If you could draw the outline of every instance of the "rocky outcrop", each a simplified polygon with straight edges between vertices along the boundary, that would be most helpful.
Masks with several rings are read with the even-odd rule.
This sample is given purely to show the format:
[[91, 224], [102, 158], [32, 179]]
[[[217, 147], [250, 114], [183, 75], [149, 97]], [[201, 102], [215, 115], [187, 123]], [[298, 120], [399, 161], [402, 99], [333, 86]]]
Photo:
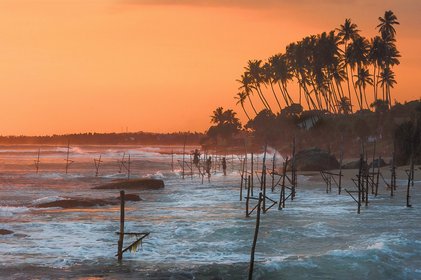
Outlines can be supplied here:
[[318, 148], [313, 148], [300, 151], [295, 155], [295, 163], [297, 170], [302, 171], [316, 171], [336, 169], [339, 168], [339, 163], [335, 156], [330, 154], [326, 151], [324, 151]]
[[15, 233], [13, 231], [5, 229], [0, 229], [0, 235], [9, 235]]
[[94, 187], [93, 189], [109, 189], [130, 190], [136, 190], [157, 189], [164, 188], [164, 181], [159, 179], [155, 179], [144, 178], [140, 179], [137, 179], [123, 180], [102, 185]]
[[[120, 197], [115, 197], [107, 199], [81, 198], [71, 198], [54, 201], [38, 204], [34, 207], [41, 208], [52, 208], [58, 207], [67, 209], [76, 208], [86, 208], [99, 206], [116, 205], [120, 203]], [[142, 199], [136, 194], [125, 194], [125, 201], [139, 201]]]

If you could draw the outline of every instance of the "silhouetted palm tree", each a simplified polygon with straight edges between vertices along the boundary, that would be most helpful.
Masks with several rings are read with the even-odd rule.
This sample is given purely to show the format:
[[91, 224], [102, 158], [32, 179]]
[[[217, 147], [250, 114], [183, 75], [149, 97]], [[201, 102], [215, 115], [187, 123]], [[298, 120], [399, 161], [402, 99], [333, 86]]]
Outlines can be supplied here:
[[236, 96], [234, 96], [236, 97], [234, 98], [238, 100], [236, 104], [237, 106], [239, 103], [242, 108], [245, 114], [249, 121], [250, 119], [250, 118], [246, 110], [245, 109], [244, 104], [247, 98], [247, 94], [243, 91], [240, 92], [238, 92]]
[[287, 90], [287, 83], [293, 79], [292, 69], [288, 62], [287, 58], [285, 54], [277, 54], [269, 58], [269, 62], [271, 65], [273, 72], [273, 82], [278, 84], [279, 89], [285, 102], [286, 106], [288, 106], [293, 103], [293, 101]]
[[396, 32], [394, 25], [398, 25], [400, 24], [397, 20], [397, 18], [391, 10], [387, 10], [389, 11], [385, 11], [384, 17], [379, 17], [380, 24], [377, 27], [379, 30], [383, 39], [387, 41], [394, 39]]
[[249, 73], [253, 86], [253, 89], [255, 89], [265, 108], [271, 111], [272, 111], [270, 106], [263, 94], [261, 90], [260, 84], [263, 82], [262, 66], [261, 65], [262, 61], [260, 60], [249, 60], [248, 63], [247, 67], [245, 67], [246, 72]]
[[262, 71], [263, 81], [265, 84], [270, 86], [271, 90], [279, 108], [279, 112], [281, 112], [282, 108], [279, 101], [273, 86], [274, 76], [274, 70], [270, 63], [266, 62], [262, 67]]
[[370, 75], [368, 69], [362, 68], [360, 68], [357, 75], [355, 75], [357, 78], [355, 85], [358, 86], [360, 94], [360, 99], [361, 101], [364, 95], [364, 97], [367, 108], [369, 107], [368, 104], [366, 96], [365, 91], [367, 84], [371, 85], [373, 84], [373, 80]]
[[357, 98], [358, 103], [361, 111], [363, 108], [363, 102], [360, 90], [360, 96], [358, 96], [357, 91], [357, 85], [354, 81], [353, 76], [354, 78], [353, 71], [357, 67], [357, 76], [360, 75], [361, 70], [364, 66], [368, 64], [368, 60], [367, 58], [369, 50], [369, 44], [367, 40], [360, 36], [354, 40], [349, 46], [346, 53], [345, 52], [346, 59], [350, 66], [351, 70], [351, 74], [352, 81]]
[[252, 94], [252, 89], [253, 85], [250, 83], [252, 82], [250, 77], [248, 73], [244, 73], [239, 80], [236, 80], [242, 85], [238, 88], [241, 90], [245, 93], [254, 112], [257, 116], [257, 112], [251, 99], [250, 94]]
[[347, 114], [352, 113], [352, 106], [348, 98], [344, 96], [339, 101], [338, 106], [338, 110], [340, 113]]
[[[338, 33], [338, 37], [341, 38], [341, 41], [344, 45], [344, 53], [347, 53], [348, 43], [351, 40], [353, 40], [360, 35], [358, 35], [360, 30], [357, 29], [357, 25], [351, 22], [351, 19], [345, 19], [345, 23], [342, 25], [337, 29]], [[350, 102], [352, 103], [351, 93], [349, 79], [348, 67], [348, 63], [345, 59], [345, 68], [346, 78], [348, 90], [348, 97]]]
[[385, 68], [380, 74], [378, 83], [380, 83], [382, 87], [383, 94], [383, 98], [387, 103], [390, 108], [391, 104], [391, 101], [390, 88], [393, 88], [396, 83], [395, 76], [394, 72], [389, 68]]

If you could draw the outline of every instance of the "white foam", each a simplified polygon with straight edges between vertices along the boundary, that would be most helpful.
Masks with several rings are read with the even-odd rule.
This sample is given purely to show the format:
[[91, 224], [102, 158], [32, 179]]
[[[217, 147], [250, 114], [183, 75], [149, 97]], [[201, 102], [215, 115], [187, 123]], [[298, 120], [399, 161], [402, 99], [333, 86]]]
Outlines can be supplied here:
[[15, 214], [24, 213], [29, 211], [30, 209], [26, 207], [22, 207], [6, 206], [0, 206], [0, 217], [9, 217], [14, 215]]

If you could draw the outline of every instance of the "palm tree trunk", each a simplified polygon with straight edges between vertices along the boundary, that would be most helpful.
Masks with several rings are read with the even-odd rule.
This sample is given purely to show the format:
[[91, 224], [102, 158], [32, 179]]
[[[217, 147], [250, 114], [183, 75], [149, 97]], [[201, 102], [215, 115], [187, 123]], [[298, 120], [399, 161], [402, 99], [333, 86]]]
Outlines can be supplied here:
[[246, 110], [245, 109], [244, 105], [245, 104], [241, 103], [241, 106], [245, 114], [249, 121], [251, 120]]
[[277, 83], [280, 91], [285, 102], [285, 105], [288, 106], [289, 106], [289, 103], [286, 95], [282, 87], [281, 88], [281, 83], [278, 81]]
[[247, 94], [248, 99], [253, 110], [256, 115], [258, 114], [253, 104], [249, 94]]
[[267, 109], [273, 112], [268, 102], [264, 96], [264, 95], [260, 87], [260, 85], [258, 85], [257, 88], [258, 91], [260, 91], [260, 94], [264, 102], [266, 109]]
[[289, 93], [288, 92], [286, 84], [282, 83], [282, 87], [285, 93], [291, 104], [295, 103], [294, 102]]
[[272, 92], [279, 107], [280, 112], [279, 110], [280, 113], [282, 110], [281, 106], [276, 94], [274, 89], [273, 86], [272, 81], [269, 80], [270, 85]]
[[359, 104], [360, 109], [362, 109], [362, 101], [361, 103], [356, 89], [355, 82], [354, 84], [353, 71], [351, 67], [351, 79], [353, 86], [355, 94], [357, 98], [358, 106]]

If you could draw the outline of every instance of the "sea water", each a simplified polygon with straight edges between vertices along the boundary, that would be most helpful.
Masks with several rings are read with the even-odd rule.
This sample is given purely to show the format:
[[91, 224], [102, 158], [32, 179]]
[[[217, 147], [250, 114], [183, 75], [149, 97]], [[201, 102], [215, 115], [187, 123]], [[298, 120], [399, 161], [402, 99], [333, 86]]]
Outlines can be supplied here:
[[[71, 147], [68, 158], [72, 161], [65, 175], [67, 148], [52, 146], [3, 146], [0, 150], [0, 228], [12, 230], [14, 234], [0, 236], [0, 279], [81, 279], [86, 277], [112, 279], [246, 279], [256, 220], [256, 212], [246, 219], [244, 198], [240, 202], [240, 164], [237, 156], [228, 155], [227, 177], [219, 170], [213, 171], [209, 182], [206, 177], [203, 183], [198, 173], [181, 178], [182, 147], [85, 146]], [[335, 188], [328, 195], [318, 173], [299, 174], [297, 193], [294, 201], [288, 200], [284, 209], [278, 210], [277, 205], [261, 216], [260, 227], [256, 249], [254, 279], [421, 279], [421, 199], [418, 180], [411, 190], [412, 208], [405, 207], [405, 178], [401, 178], [396, 194], [393, 198], [381, 182], [378, 197], [369, 195], [369, 207], [362, 206], [361, 214], [356, 214], [356, 203], [345, 193], [338, 195]], [[128, 191], [140, 195], [143, 201], [126, 203], [125, 232], [150, 232], [136, 253], [125, 252], [122, 264], [117, 263], [116, 258], [119, 224], [119, 205], [73, 209], [51, 208], [36, 208], [39, 203], [71, 198], [103, 198], [118, 197], [118, 190], [95, 190], [91, 187], [119, 179], [127, 178], [128, 174], [121, 161], [127, 162], [130, 153], [131, 178], [145, 177], [163, 179], [166, 187], [158, 190]], [[100, 155], [102, 161], [96, 178], [94, 162]], [[268, 196], [275, 200], [279, 200], [279, 187], [274, 192], [268, 191]], [[125, 236], [125, 247], [135, 241], [135, 237]], [[40, 148], [39, 173], [34, 165]], [[190, 162], [190, 155], [186, 155], [185, 160]], [[271, 166], [272, 155], [267, 156]], [[279, 159], [277, 169], [282, 167]]]

